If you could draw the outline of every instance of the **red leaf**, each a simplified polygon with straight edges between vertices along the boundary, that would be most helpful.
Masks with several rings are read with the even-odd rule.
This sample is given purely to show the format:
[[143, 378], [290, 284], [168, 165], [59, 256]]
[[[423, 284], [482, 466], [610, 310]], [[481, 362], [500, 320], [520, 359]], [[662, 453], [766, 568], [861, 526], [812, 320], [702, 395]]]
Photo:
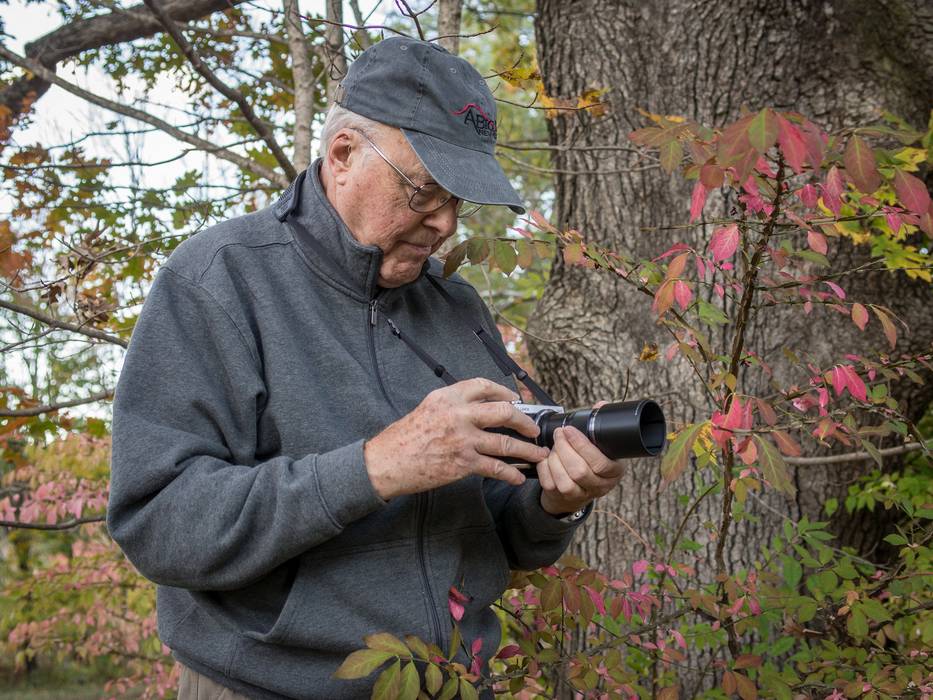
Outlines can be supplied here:
[[801, 448], [797, 442], [789, 435], [785, 431], [775, 430], [772, 435], [778, 447], [783, 454], [790, 456], [800, 456], [802, 452]]
[[723, 181], [724, 175], [723, 169], [718, 165], [709, 163], [702, 166], [700, 170], [700, 182], [709, 190], [717, 188], [721, 186]]
[[664, 315], [670, 308], [674, 302], [674, 285], [672, 280], [665, 280], [658, 289], [655, 295], [652, 307], [655, 312], [659, 317]]
[[678, 279], [674, 284], [674, 297], [681, 310], [686, 310], [692, 301], [693, 293], [689, 285], [683, 281]]
[[835, 216], [838, 216], [842, 205], [841, 197], [845, 187], [842, 177], [837, 167], [833, 166], [828, 172], [825, 184], [822, 187], [824, 204], [832, 211]]
[[701, 181], [697, 181], [693, 189], [691, 198], [690, 219], [691, 223], [697, 219], [701, 214], [707, 198], [707, 190]]
[[899, 170], [895, 170], [894, 185], [898, 199], [907, 209], [916, 214], [922, 214], [926, 213], [931, 203], [931, 199], [924, 183], [919, 178]]
[[854, 134], [849, 140], [844, 155], [844, 162], [847, 174], [855, 186], [863, 193], [871, 194], [881, 185], [881, 176], [877, 169], [874, 154], [866, 142]]
[[854, 323], [858, 326], [860, 330], [864, 331], [869, 319], [868, 313], [865, 307], [862, 304], [856, 303], [852, 305], [851, 315]]
[[807, 120], [801, 125], [800, 129], [803, 135], [808, 159], [812, 165], [815, 171], [819, 171], [821, 167], [825, 144], [825, 134], [816, 126], [811, 122]]
[[829, 286], [839, 299], [845, 299], [846, 295], [843, 289], [837, 284], [828, 280], [824, 282]]
[[800, 174], [803, 170], [804, 162], [806, 151], [806, 146], [802, 135], [797, 128], [782, 116], [777, 115], [779, 129], [778, 142], [786, 160], [796, 174]]
[[740, 236], [737, 224], [733, 224], [728, 226], [717, 229], [714, 233], [711, 240], [710, 248], [714, 261], [722, 261], [732, 257], [734, 255], [738, 245]]
[[774, 425], [778, 419], [773, 407], [767, 402], [761, 399], [755, 399], [760, 416], [765, 423], [769, 425]]
[[867, 390], [863, 381], [854, 367], [850, 365], [846, 365], [842, 367], [846, 377], [846, 385], [851, 395], [863, 402], [867, 401]]
[[690, 253], [682, 253], [673, 259], [668, 267], [666, 275], [666, 279], [673, 279], [678, 278], [682, 275], [689, 257]]
[[919, 227], [929, 236], [933, 237], [933, 203], [931, 203], [926, 212], [920, 216]]
[[897, 330], [887, 313], [872, 304], [872, 310], [881, 323], [885, 334], [892, 350], [895, 348], [897, 339]]
[[809, 247], [813, 250], [824, 255], [827, 253], [827, 244], [825, 236], [815, 231], [808, 231], [807, 238]]
[[512, 644], [504, 647], [498, 652], [495, 658], [500, 659], [507, 659], [522, 654], [520, 647], [517, 645]]

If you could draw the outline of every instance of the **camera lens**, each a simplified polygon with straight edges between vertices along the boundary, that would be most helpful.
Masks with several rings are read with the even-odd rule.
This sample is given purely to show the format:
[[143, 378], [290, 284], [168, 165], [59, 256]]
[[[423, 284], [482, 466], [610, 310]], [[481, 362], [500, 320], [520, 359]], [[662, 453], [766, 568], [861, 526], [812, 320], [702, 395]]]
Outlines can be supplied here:
[[595, 409], [581, 409], [564, 413], [544, 412], [536, 417], [541, 433], [535, 443], [551, 448], [553, 444], [554, 431], [560, 427], [573, 426], [586, 435], [609, 459], [617, 459], [656, 456], [663, 450], [666, 437], [666, 423], [663, 412], [656, 402], [648, 399], [603, 405]]

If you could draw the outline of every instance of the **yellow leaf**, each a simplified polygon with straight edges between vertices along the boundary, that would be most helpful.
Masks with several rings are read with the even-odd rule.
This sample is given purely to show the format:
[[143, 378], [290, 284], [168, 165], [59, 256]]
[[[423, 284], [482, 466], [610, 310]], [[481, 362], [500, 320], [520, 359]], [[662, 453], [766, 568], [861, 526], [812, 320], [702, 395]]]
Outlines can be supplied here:
[[903, 164], [899, 169], [910, 172], [917, 171], [920, 163], [923, 163], [927, 158], [927, 153], [926, 149], [911, 147], [906, 147], [894, 154], [894, 159]]
[[645, 362], [656, 361], [659, 355], [658, 350], [658, 345], [653, 343], [646, 343], [643, 348], [640, 354], [639, 361]]

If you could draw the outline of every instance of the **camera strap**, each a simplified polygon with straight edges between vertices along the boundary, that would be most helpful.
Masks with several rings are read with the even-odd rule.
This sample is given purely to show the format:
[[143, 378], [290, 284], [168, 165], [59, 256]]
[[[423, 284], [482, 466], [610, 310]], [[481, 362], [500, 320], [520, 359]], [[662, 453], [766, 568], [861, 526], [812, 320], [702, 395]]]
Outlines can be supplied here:
[[[541, 386], [537, 384], [523, 368], [487, 334], [485, 330], [480, 326], [470, 330], [478, 338], [494, 361], [505, 376], [513, 375], [526, 386], [539, 403], [545, 405], [556, 405], [556, 403]], [[456, 302], [434, 277], [426, 274], [428, 280], [451, 307], [454, 315], [463, 325], [468, 325], [463, 321]]]

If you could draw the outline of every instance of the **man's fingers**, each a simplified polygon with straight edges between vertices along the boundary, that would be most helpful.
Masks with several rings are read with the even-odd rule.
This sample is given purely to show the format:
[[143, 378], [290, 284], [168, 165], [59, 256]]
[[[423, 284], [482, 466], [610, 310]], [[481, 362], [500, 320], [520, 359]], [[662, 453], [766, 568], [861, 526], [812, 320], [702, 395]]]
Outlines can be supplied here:
[[472, 422], [478, 427], [483, 429], [497, 427], [509, 428], [529, 438], [536, 438], [540, 431], [538, 427], [531, 418], [514, 407], [511, 403], [498, 401], [471, 405]]
[[549, 465], [550, 461], [550, 458], [543, 460], [536, 465], [540, 485], [543, 491], [554, 491], [556, 487]]
[[556, 431], [562, 433], [568, 446], [581, 457], [591, 471], [600, 477], [606, 479], [616, 478], [621, 472], [621, 465], [617, 462], [610, 460], [581, 432], [575, 428], [569, 426]]
[[480, 401], [512, 401], [520, 399], [519, 395], [502, 385], [484, 378], [474, 378], [458, 382], [450, 387], [458, 392], [463, 399], [469, 402]]
[[516, 437], [500, 433], [484, 432], [477, 442], [475, 449], [481, 454], [496, 457], [509, 457], [524, 461], [529, 464], [534, 464], [546, 458], [548, 454], [547, 448], [539, 447]]
[[507, 464], [499, 460], [489, 457], [479, 457], [476, 462], [474, 473], [488, 478], [492, 478], [504, 481], [515, 486], [519, 486], [525, 482], [526, 478], [516, 467]]

